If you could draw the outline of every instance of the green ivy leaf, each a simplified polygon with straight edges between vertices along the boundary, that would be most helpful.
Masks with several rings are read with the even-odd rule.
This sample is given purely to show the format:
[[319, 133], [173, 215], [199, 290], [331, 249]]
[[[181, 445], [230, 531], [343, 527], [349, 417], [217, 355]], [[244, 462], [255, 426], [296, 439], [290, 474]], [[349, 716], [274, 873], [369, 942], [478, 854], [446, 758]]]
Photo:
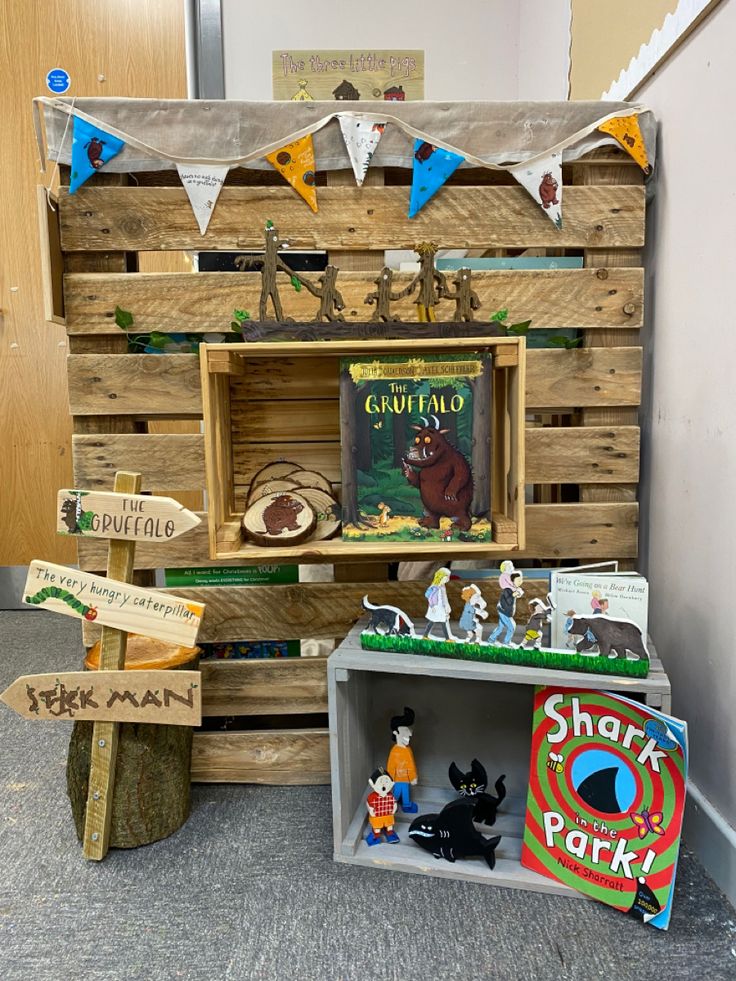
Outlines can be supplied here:
[[272, 220], [268, 219], [265, 225], [266, 229], [274, 228], [274, 224]]
[[507, 308], [502, 308], [493, 314], [490, 319], [491, 322], [501, 322], [505, 321], [508, 316], [509, 312]]
[[156, 348], [163, 349], [169, 342], [169, 336], [160, 332], [155, 331], [150, 334], [148, 345]]
[[300, 292], [302, 288], [302, 285], [298, 278], [293, 274], [291, 277], [291, 284], [296, 292]]
[[249, 312], [244, 310], [237, 309], [233, 311], [233, 317], [238, 323], [242, 324], [243, 322], [251, 319]]
[[532, 320], [530, 320], [511, 325], [506, 325], [505, 328], [507, 335], [520, 336], [525, 336], [528, 332]]
[[128, 311], [124, 310], [119, 306], [116, 305], [115, 310], [115, 322], [117, 326], [124, 330], [126, 330], [134, 325], [134, 316]]
[[583, 341], [582, 337], [572, 339], [562, 336], [555, 336], [550, 339], [550, 346], [567, 349], [574, 349], [581, 345]]

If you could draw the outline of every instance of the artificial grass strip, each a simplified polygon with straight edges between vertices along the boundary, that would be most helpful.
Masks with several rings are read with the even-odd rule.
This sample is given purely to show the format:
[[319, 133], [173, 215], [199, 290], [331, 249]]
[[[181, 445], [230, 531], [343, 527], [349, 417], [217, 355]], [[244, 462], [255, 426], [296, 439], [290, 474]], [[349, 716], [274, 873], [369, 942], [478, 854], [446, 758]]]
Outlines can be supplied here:
[[466, 643], [399, 635], [385, 635], [363, 631], [361, 635], [361, 642], [364, 649], [417, 654], [429, 656], [540, 668], [643, 678], [647, 677], [649, 670], [649, 661], [645, 659], [634, 660], [584, 656], [574, 652], [569, 653], [521, 648], [511, 648], [500, 646], [481, 646]]

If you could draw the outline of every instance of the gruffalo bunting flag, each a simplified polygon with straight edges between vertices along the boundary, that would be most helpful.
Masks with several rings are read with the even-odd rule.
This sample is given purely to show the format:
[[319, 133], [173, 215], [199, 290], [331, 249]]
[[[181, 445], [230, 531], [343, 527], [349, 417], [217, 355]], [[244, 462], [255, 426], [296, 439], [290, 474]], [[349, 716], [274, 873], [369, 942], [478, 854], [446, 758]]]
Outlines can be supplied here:
[[563, 189], [562, 172], [562, 153], [554, 152], [545, 157], [520, 163], [509, 168], [510, 173], [528, 192], [541, 207], [544, 213], [558, 228], [562, 228], [562, 193]]
[[315, 166], [315, 160], [312, 135], [308, 135], [284, 146], [278, 150], [266, 155], [266, 159], [273, 165], [309, 205], [313, 212], [318, 212], [316, 185]]
[[417, 139], [414, 145], [414, 156], [408, 218], [413, 218], [430, 198], [438, 191], [465, 159], [461, 155], [436, 147], [429, 142]]
[[106, 163], [120, 152], [125, 142], [74, 115], [71, 169], [69, 194], [72, 194]]

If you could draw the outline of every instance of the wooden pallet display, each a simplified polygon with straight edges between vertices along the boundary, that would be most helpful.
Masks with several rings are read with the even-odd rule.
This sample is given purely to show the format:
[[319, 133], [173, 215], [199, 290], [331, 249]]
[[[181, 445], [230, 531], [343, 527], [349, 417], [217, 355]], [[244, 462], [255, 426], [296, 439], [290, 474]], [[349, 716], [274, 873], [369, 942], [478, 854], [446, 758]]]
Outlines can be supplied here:
[[[635, 423], [641, 385], [641, 349], [630, 344], [643, 324], [643, 272], [637, 259], [644, 240], [645, 198], [639, 171], [622, 153], [607, 149], [565, 168], [565, 225], [559, 232], [507, 174], [462, 168], [413, 221], [406, 218], [409, 171], [370, 171], [370, 187], [343, 186], [344, 174], [328, 175], [314, 216], [275, 173], [231, 171], [205, 237], [200, 236], [185, 193], [171, 172], [136, 174], [137, 187], [127, 186], [126, 176], [97, 174], [73, 196], [62, 186], [59, 198], [59, 228], [64, 260], [64, 302], [70, 353], [68, 364], [75, 484], [110, 490], [116, 468], [144, 472], [144, 491], [165, 486], [174, 497], [206, 488], [203, 433], [161, 434], [150, 430], [171, 419], [201, 420], [203, 411], [198, 357], [192, 354], [132, 355], [113, 315], [117, 304], [135, 315], [134, 331], [227, 331], [233, 307], [257, 311], [260, 283], [257, 273], [138, 273], [136, 253], [174, 249], [259, 249], [266, 220], [276, 221], [294, 247], [325, 248], [343, 269], [339, 281], [348, 321], [366, 321], [365, 295], [371, 291], [384, 248], [411, 248], [420, 239], [434, 239], [444, 246], [512, 253], [526, 249], [586, 255], [586, 268], [575, 270], [477, 272], [472, 281], [482, 303], [478, 321], [506, 305], [513, 320], [532, 318], [532, 328], [574, 327], [586, 333], [581, 350], [528, 350], [526, 388], [526, 483], [536, 490], [563, 486], [570, 503], [531, 503], [526, 508], [526, 546], [514, 558], [552, 562], [617, 558], [632, 564], [637, 554], [639, 431]], [[241, 704], [257, 715], [248, 689], [253, 677], [275, 679], [257, 686], [260, 693], [291, 672], [315, 672], [313, 665], [203, 662], [205, 715]], [[194, 741], [208, 750], [195, 759], [195, 778], [265, 779], [263, 734], [201, 734]], [[206, 520], [185, 538], [151, 548], [141, 544], [136, 554], [137, 581], [149, 581], [155, 567], [210, 565]], [[323, 394], [297, 372], [297, 359], [285, 355], [264, 381], [264, 393], [289, 387], [297, 405], [308, 399], [317, 418]], [[262, 430], [249, 461], [255, 466], [279, 456], [301, 462], [303, 445]], [[324, 637], [344, 637], [359, 607], [361, 588], [343, 582], [324, 596], [327, 603], [354, 604]], [[243, 609], [272, 616], [269, 630], [258, 635], [269, 640], [283, 608], [269, 601], [270, 590], [247, 586], [237, 598]], [[296, 781], [301, 733], [285, 729], [279, 739], [281, 782]], [[208, 615], [216, 639], [256, 638], [251, 621], [236, 617], [219, 626], [211, 612], [215, 589], [207, 590]], [[333, 480], [339, 480], [338, 443], [326, 443], [311, 463]], [[287, 295], [287, 313], [298, 321], [315, 315], [315, 303], [305, 290]], [[104, 570], [104, 549], [91, 540], [79, 543], [80, 568]], [[381, 566], [339, 566], [338, 579], [378, 577]], [[311, 607], [314, 585], [288, 587], [298, 608]], [[312, 692], [304, 704], [326, 706], [322, 677], [305, 682]], [[416, 316], [409, 300], [395, 308], [404, 321]], [[321, 765], [312, 768], [327, 780], [325, 730]], [[294, 712], [308, 711], [287, 684]], [[395, 274], [397, 290], [408, 282], [408, 274]], [[225, 608], [235, 599], [226, 589]]]

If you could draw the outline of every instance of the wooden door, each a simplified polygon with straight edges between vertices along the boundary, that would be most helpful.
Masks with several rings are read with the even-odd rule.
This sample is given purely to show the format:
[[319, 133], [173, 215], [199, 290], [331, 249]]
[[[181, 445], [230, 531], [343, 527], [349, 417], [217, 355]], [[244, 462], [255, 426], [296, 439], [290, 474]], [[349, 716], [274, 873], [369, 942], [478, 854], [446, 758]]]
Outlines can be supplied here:
[[42, 297], [36, 187], [45, 177], [39, 173], [31, 108], [33, 96], [48, 94], [44, 80], [50, 68], [63, 67], [71, 76], [70, 96], [105, 96], [187, 98], [183, 5], [181, 0], [66, 0], [65, 4], [54, 0], [0, 0], [0, 117], [3, 123], [0, 144], [0, 381], [0, 566], [25, 564], [37, 556], [56, 562], [76, 562], [75, 542], [55, 535], [55, 500], [57, 489], [71, 483], [71, 421], [68, 414], [66, 370], [67, 340], [63, 326], [46, 322]]

